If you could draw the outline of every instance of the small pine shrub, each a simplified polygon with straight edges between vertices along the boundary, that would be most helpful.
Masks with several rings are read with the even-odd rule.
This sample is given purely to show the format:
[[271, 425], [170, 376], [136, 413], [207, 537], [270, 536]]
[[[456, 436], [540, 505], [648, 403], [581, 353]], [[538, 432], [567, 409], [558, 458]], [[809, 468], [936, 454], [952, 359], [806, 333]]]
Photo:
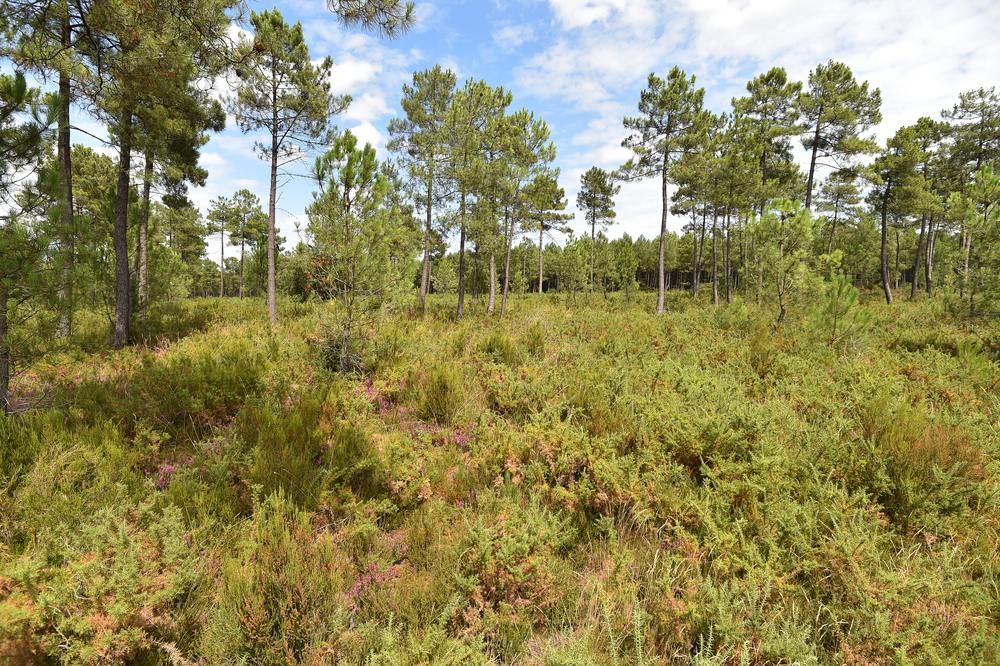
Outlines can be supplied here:
[[818, 308], [814, 319], [816, 328], [827, 344], [831, 346], [836, 346], [865, 333], [871, 324], [872, 318], [871, 312], [857, 306], [859, 292], [853, 285], [850, 277], [841, 273], [833, 277], [833, 281], [821, 291]]

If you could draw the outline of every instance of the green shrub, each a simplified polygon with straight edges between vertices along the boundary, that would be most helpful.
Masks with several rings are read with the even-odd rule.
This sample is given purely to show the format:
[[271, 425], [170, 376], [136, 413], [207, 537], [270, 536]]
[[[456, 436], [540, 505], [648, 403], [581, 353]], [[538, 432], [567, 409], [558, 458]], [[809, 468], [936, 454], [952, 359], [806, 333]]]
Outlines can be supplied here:
[[330, 655], [337, 654], [341, 636], [350, 623], [343, 592], [346, 585], [347, 557], [330, 535], [323, 532], [313, 539], [308, 513], [300, 512], [280, 488], [256, 507], [249, 532], [224, 555], [204, 631], [201, 652], [209, 663], [250, 663], [262, 666], [284, 666], [288, 664], [327, 663]]
[[165, 652], [176, 651], [178, 608], [197, 580], [198, 556], [189, 545], [180, 510], [172, 507], [160, 511], [151, 503], [133, 504], [123, 503], [97, 510], [92, 516], [79, 516], [81, 522], [65, 526], [61, 533], [45, 532], [31, 556], [4, 565], [0, 584], [7, 588], [0, 604], [0, 646], [27, 642], [59, 664], [158, 663]]
[[525, 329], [523, 336], [524, 343], [530, 355], [537, 359], [542, 359], [545, 355], [545, 343], [546, 333], [545, 328], [540, 321], [536, 321]]
[[519, 363], [519, 354], [508, 332], [504, 330], [493, 330], [479, 344], [479, 351], [496, 363], [513, 367]]
[[419, 416], [424, 419], [437, 422], [442, 425], [450, 425], [455, 421], [456, 417], [464, 402], [464, 380], [461, 370], [450, 364], [440, 364], [429, 371], [421, 377], [422, 395]]

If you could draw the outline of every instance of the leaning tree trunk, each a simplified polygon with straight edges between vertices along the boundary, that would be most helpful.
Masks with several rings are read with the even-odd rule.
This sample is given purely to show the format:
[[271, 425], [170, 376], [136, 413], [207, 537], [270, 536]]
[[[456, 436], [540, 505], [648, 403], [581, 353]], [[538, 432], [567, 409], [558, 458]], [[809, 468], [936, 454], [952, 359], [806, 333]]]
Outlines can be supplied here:
[[131, 109], [123, 112], [119, 165], [114, 214], [114, 231], [113, 244], [116, 258], [115, 305], [115, 313], [113, 347], [121, 349], [129, 343], [130, 329], [131, 295], [127, 237], [128, 203], [130, 188], [131, 142], [132, 116]]
[[929, 220], [928, 229], [928, 235], [926, 251], [925, 266], [925, 279], [926, 291], [929, 298], [933, 296], [933, 285], [932, 281], [933, 271], [934, 246], [936, 241], [934, 230], [934, 222], [933, 217]]

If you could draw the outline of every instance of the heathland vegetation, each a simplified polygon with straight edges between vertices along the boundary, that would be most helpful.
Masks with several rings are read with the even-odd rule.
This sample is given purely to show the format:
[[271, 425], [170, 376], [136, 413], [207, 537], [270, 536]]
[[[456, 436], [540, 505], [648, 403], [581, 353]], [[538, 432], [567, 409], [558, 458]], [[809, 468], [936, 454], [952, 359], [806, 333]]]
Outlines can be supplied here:
[[[1000, 662], [1000, 327], [1000, 173], [1000, 99], [992, 87], [966, 92], [937, 119], [920, 118], [881, 144], [870, 131], [881, 122], [881, 96], [838, 61], [817, 65], [804, 84], [777, 67], [753, 79], [724, 114], [704, 109], [704, 90], [679, 68], [649, 77], [633, 117], [622, 119], [631, 158], [616, 168], [584, 171], [576, 204], [587, 230], [573, 234], [549, 126], [529, 109], [512, 110], [513, 93], [436, 67], [415, 73], [387, 130], [390, 160], [331, 122], [352, 100], [330, 93], [331, 60], [311, 57], [300, 25], [288, 26], [278, 9], [242, 16], [243, 4], [219, 0], [94, 1], [0, 0], [0, 56], [58, 87], [43, 93], [18, 72], [0, 77], [0, 659], [15, 664], [400, 664], [511, 663], [551, 666], [670, 664], [963, 664]], [[217, 194], [204, 218], [186, 195], [208, 178], [198, 152], [229, 115], [253, 138], [270, 174], [267, 209], [251, 190]], [[622, 183], [653, 178], [662, 193], [659, 237], [610, 237]], [[413, 5], [396, 0], [328, 1], [343, 24], [396, 38], [414, 25]], [[286, 248], [275, 223], [279, 186], [307, 156], [315, 192], [304, 208], [306, 242]], [[74, 107], [106, 126], [115, 158], [70, 141]], [[203, 84], [226, 74], [240, 82], [222, 102]]]

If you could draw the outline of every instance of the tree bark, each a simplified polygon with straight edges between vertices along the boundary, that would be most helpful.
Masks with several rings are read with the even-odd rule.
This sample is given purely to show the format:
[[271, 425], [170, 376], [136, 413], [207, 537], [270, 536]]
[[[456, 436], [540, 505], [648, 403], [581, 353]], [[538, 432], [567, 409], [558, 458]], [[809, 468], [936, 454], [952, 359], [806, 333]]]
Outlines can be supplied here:
[[823, 109], [821, 107], [817, 120], [817, 124], [814, 136], [814, 143], [811, 155], [810, 166], [807, 182], [807, 188], [805, 204], [806, 209], [811, 211], [811, 196], [813, 187], [815, 170], [818, 153], [818, 149], [820, 133], [821, 121]]
[[893, 301], [892, 291], [890, 286], [887, 253], [887, 205], [889, 197], [891, 185], [891, 180], [886, 180], [885, 189], [882, 199], [881, 212], [881, 275], [887, 304], [891, 305]]
[[[75, 248], [73, 226], [73, 199], [70, 121], [71, 86], [68, 72], [60, 72], [59, 83], [60, 106], [57, 145], [57, 159], [59, 163], [63, 189], [63, 196], [61, 216], [63, 261], [63, 271], [58, 295], [59, 303], [59, 314], [56, 333], [57, 337], [66, 338], [72, 334], [72, 276]], [[71, 47], [71, 28], [68, 15], [63, 18], [61, 29], [61, 44], [64, 49]]]
[[140, 317], [145, 317], [148, 297], [148, 226], [150, 211], [150, 198], [153, 173], [153, 153], [152, 149], [147, 149], [145, 155], [145, 162], [143, 186], [143, 209], [139, 232], [139, 250], [138, 279], [138, 304]]
[[9, 401], [9, 390], [11, 370], [10, 365], [11, 356], [8, 341], [8, 290], [0, 281], [0, 412], [6, 415], [11, 414], [11, 407]]
[[506, 255], [503, 286], [502, 290], [500, 319], [504, 317], [509, 287], [510, 264], [513, 238], [513, 216], [508, 214], [509, 221], [506, 221], [505, 228], [507, 239]]
[[490, 252], [489, 269], [489, 296], [487, 310], [487, 314], [491, 314], [495, 311], [496, 289], [496, 279], [495, 256], [495, 251], [491, 248]]
[[129, 344], [130, 332], [131, 292], [127, 237], [128, 225], [128, 204], [130, 184], [132, 113], [130, 109], [123, 112], [119, 163], [114, 216], [114, 231], [113, 244], [116, 257], [115, 308], [114, 332], [112, 346], [119, 349]]
[[464, 192], [461, 194], [460, 213], [460, 237], [459, 260], [458, 294], [457, 319], [460, 319], [463, 315], [465, 291], [466, 253], [465, 247], [466, 243], [465, 208], [465, 200], [466, 196]]
[[596, 215], [591, 215], [592, 233], [590, 277], [590, 291], [592, 295], [594, 291], [594, 272], [596, 249]]
[[658, 266], [658, 291], [656, 313], [662, 313], [664, 308], [665, 277], [664, 272], [665, 238], [667, 227], [668, 211], [669, 203], [667, 191], [667, 163], [665, 159], [662, 171], [662, 208]]
[[896, 243], [895, 264], [894, 289], [899, 290], [900, 274], [900, 233], [898, 228], [895, 231]]
[[713, 211], [713, 225], [712, 229], [713, 237], [712, 255], [713, 263], [712, 272], [713, 294], [713, 303], [717, 308], [719, 304], [718, 275], [718, 251], [717, 228], [717, 223], [718, 217], [717, 210]]
[[727, 210], [725, 225], [725, 251], [724, 253], [726, 285], [726, 296], [727, 304], [731, 304], [733, 291], [732, 282], [731, 246], [730, 225], [731, 227], [730, 211]]
[[267, 302], [269, 318], [272, 324], [277, 324], [276, 291], [275, 268], [276, 264], [275, 231], [278, 149], [278, 111], [277, 90], [273, 92], [272, 106], [273, 110], [271, 132], [272, 137], [270, 179], [267, 260]]
[[962, 287], [960, 297], [964, 299], [969, 288], [969, 268], [971, 248], [971, 233], [967, 232], [964, 237], [963, 252], [963, 272]]
[[429, 288], [430, 272], [430, 243], [432, 228], [432, 204], [433, 180], [429, 177], [427, 185], [426, 221], [424, 241], [424, 250], [422, 266], [422, 272], [419, 299], [422, 312], [424, 311], [425, 307], [426, 296]]
[[539, 253], [539, 276], [538, 293], [543, 294], [543, 263], [542, 248], [544, 228], [544, 223], [540, 223], [540, 230]]
[[913, 278], [911, 284], [910, 300], [916, 299], [919, 287], [920, 273], [921, 266], [924, 249], [925, 232], [927, 219], [927, 215], [922, 215], [921, 220], [921, 226], [913, 272]]
[[925, 267], [925, 279], [926, 291], [929, 298], [933, 296], [933, 284], [932, 280], [933, 272], [933, 266], [934, 248], [936, 241], [936, 236], [934, 232], [934, 225], [932, 217], [928, 225], [928, 237], [926, 250]]
[[245, 245], [245, 233], [246, 221], [244, 220], [241, 230], [240, 247], [240, 274], [239, 297], [242, 300], [244, 296], [244, 267]]
[[834, 216], [831, 227], [830, 240], [829, 238], [827, 253], [828, 255], [832, 254], [832, 250], [834, 241], [835, 232], [837, 224], [839, 211], [839, 206], [836, 206], [834, 210]]
[[225, 296], [224, 281], [224, 257], [225, 235], [224, 225], [220, 224], [220, 294], [220, 298]]

